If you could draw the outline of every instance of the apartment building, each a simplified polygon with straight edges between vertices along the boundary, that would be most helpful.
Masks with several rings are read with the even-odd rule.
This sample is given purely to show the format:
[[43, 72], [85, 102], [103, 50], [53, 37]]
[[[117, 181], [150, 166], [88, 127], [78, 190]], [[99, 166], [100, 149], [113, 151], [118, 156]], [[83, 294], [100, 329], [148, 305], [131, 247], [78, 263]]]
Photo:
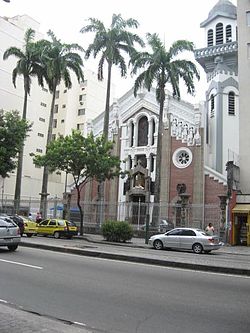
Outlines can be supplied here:
[[[72, 72], [72, 88], [69, 90], [65, 88], [63, 84], [58, 88], [55, 109], [55, 114], [53, 127], [53, 135], [54, 139], [60, 135], [70, 134], [73, 128], [81, 130], [86, 136], [91, 128], [91, 120], [104, 110], [106, 93], [106, 81], [98, 81], [95, 73], [84, 68], [84, 81], [80, 85]], [[34, 166], [30, 153], [45, 153], [48, 125], [52, 96], [47, 88], [41, 88], [38, 84], [36, 78], [32, 78], [32, 83], [30, 96], [28, 96], [28, 101], [27, 118], [32, 124], [32, 129], [29, 135], [25, 142], [21, 197], [23, 199], [40, 199], [39, 193], [41, 192], [42, 169]], [[22, 48], [25, 31], [29, 28], [36, 30], [36, 39], [46, 38], [39, 31], [39, 23], [32, 18], [26, 15], [10, 18], [0, 17], [0, 108], [5, 111], [18, 110], [22, 115], [24, 97], [23, 82], [22, 76], [17, 78], [16, 89], [13, 85], [12, 80], [12, 72], [16, 65], [17, 58], [11, 57], [7, 60], [3, 61], [3, 54], [7, 48], [14, 46]], [[49, 178], [48, 192], [50, 193], [50, 197], [56, 197], [61, 198], [65, 188], [65, 174], [52, 174]], [[14, 195], [16, 176], [16, 170], [6, 180], [0, 179], [1, 195], [2, 199], [12, 199]]]

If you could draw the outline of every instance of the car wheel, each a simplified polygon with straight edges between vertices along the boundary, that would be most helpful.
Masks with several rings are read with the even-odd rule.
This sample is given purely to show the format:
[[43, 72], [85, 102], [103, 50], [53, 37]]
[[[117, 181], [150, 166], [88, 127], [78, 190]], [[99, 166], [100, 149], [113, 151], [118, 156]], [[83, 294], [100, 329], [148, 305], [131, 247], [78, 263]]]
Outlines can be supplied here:
[[194, 253], [199, 254], [201, 254], [203, 250], [203, 248], [201, 244], [197, 243], [195, 243], [192, 248]]
[[153, 244], [153, 245], [156, 250], [160, 250], [163, 249], [163, 244], [161, 240], [155, 240]]
[[30, 236], [31, 238], [33, 234], [28, 233], [28, 234], [25, 235], [30, 238]]
[[16, 245], [9, 245], [8, 248], [10, 252], [11, 250], [11, 252], [16, 250], [18, 247], [17, 243]]
[[57, 230], [54, 234], [54, 236], [57, 240], [58, 239], [60, 238], [60, 234]]

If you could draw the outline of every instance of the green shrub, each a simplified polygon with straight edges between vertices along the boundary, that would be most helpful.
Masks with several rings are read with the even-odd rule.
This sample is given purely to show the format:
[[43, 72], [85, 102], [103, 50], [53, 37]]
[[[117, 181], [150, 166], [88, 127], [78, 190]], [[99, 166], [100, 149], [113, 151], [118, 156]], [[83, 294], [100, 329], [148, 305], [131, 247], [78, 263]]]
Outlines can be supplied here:
[[133, 229], [131, 225], [127, 222], [121, 221], [106, 221], [102, 226], [102, 232], [103, 236], [107, 241], [118, 242], [125, 242], [133, 237]]

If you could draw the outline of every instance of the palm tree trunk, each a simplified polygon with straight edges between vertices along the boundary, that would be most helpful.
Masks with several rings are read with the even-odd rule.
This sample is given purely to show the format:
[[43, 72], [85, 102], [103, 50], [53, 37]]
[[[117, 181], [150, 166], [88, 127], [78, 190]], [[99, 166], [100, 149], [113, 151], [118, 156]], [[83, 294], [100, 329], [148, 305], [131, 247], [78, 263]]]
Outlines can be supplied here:
[[109, 115], [110, 101], [111, 83], [111, 73], [112, 65], [110, 62], [108, 65], [108, 76], [107, 85], [106, 100], [105, 113], [104, 117], [103, 134], [106, 140], [108, 138], [109, 120]]
[[[108, 77], [107, 84], [106, 101], [103, 130], [103, 135], [106, 141], [108, 139], [109, 123], [109, 115], [110, 101], [111, 81], [111, 75], [112, 63], [108, 63]], [[100, 203], [99, 210], [100, 211], [99, 218], [99, 226], [101, 226], [104, 221], [104, 212], [105, 192], [105, 182], [101, 182], [99, 185], [99, 205]]]
[[161, 92], [160, 103], [158, 130], [157, 145], [156, 167], [155, 170], [155, 184], [154, 199], [153, 220], [153, 225], [158, 225], [160, 212], [160, 208], [161, 186], [161, 174], [162, 152], [162, 146], [163, 124], [163, 111], [165, 98], [165, 94], [164, 87]]
[[[18, 158], [17, 171], [15, 188], [14, 201], [14, 212], [17, 213], [18, 213], [20, 206], [21, 187], [22, 179], [23, 159], [24, 150], [24, 146], [23, 144], [19, 152]], [[27, 103], [28, 95], [27, 82], [25, 78], [24, 79], [24, 91], [25, 91], [24, 95], [24, 99], [23, 110], [22, 119], [26, 120], [27, 116]]]
[[[46, 191], [48, 191], [48, 181], [49, 171], [47, 166], [45, 166], [43, 172], [42, 186], [42, 190], [40, 194], [41, 195], [40, 206], [40, 210], [42, 214], [42, 217], [45, 218], [47, 217], [47, 196], [50, 194]], [[46, 151], [47, 153], [47, 148], [49, 143], [51, 142], [52, 138], [53, 123], [54, 113], [55, 98], [56, 90], [56, 85], [53, 90], [52, 100], [50, 114], [48, 130], [47, 139]]]

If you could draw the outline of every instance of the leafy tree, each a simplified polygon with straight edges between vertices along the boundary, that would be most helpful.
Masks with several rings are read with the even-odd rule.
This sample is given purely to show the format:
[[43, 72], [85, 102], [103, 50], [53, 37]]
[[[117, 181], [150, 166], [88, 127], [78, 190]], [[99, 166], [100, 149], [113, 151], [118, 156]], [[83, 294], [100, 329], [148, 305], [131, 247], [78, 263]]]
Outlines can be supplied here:
[[80, 193], [85, 184], [92, 179], [94, 179], [99, 182], [118, 176], [120, 172], [120, 161], [118, 157], [112, 155], [111, 151], [113, 144], [105, 139], [104, 137], [94, 138], [92, 134], [85, 138], [79, 131], [75, 131], [73, 130], [71, 135], [65, 137], [61, 137], [49, 143], [47, 147], [47, 151], [45, 155], [36, 155], [34, 159], [34, 163], [41, 166], [47, 166], [48, 170], [52, 172], [58, 170], [63, 171], [73, 176], [75, 186], [77, 193], [77, 205], [79, 209], [81, 222], [80, 227], [80, 234], [83, 235], [83, 213], [80, 201]]
[[30, 126], [26, 120], [20, 118], [19, 114], [16, 110], [11, 112], [5, 112], [7, 113], [0, 112], [0, 176], [3, 178], [9, 177], [9, 173], [13, 171], [16, 167], [17, 163], [17, 155], [21, 148], [29, 130], [30, 130]]
[[123, 53], [130, 55], [134, 52], [134, 44], [137, 43], [144, 47], [144, 43], [139, 36], [131, 32], [126, 28], [138, 28], [139, 25], [137, 21], [131, 18], [124, 20], [120, 14], [113, 14], [111, 24], [109, 28], [106, 28], [102, 22], [95, 18], [88, 18], [89, 23], [80, 30], [82, 33], [89, 32], [96, 32], [93, 42], [88, 47], [85, 53], [85, 58], [88, 59], [92, 53], [95, 59], [100, 52], [101, 56], [98, 66], [98, 79], [103, 81], [103, 70], [105, 62], [107, 62], [108, 68], [107, 90], [103, 132], [104, 137], [107, 139], [108, 135], [109, 121], [110, 93], [111, 83], [111, 74], [113, 65], [120, 66], [121, 77], [125, 77], [127, 73], [127, 67]]
[[[45, 71], [43, 77], [46, 81], [52, 94], [52, 98], [47, 138], [47, 147], [52, 139], [53, 122], [54, 114], [55, 101], [57, 88], [62, 81], [64, 83], [66, 88], [70, 89], [72, 86], [70, 71], [74, 72], [77, 78], [78, 82], [83, 81], [84, 77], [82, 69], [83, 63], [81, 56], [75, 51], [83, 51], [82, 47], [77, 44], [66, 44], [57, 39], [52, 31], [48, 31], [48, 35], [52, 41], [43, 40], [39, 42], [40, 48], [42, 50], [41, 57], [41, 61], [44, 66]], [[47, 199], [48, 177], [49, 172], [47, 167], [45, 165], [43, 173], [41, 197], [40, 209], [45, 217], [46, 216], [47, 208]]]
[[[139, 88], [144, 87], [150, 91], [154, 82], [156, 83], [156, 98], [159, 104], [159, 123], [157, 145], [156, 170], [155, 177], [155, 187], [154, 202], [159, 204], [161, 189], [161, 171], [162, 149], [163, 119], [163, 112], [165, 97], [165, 89], [167, 84], [171, 85], [173, 92], [173, 96], [179, 99], [180, 97], [180, 90], [179, 83], [181, 78], [183, 80], [187, 88], [187, 92], [191, 94], [195, 92], [194, 80], [196, 77], [199, 81], [199, 74], [195, 64], [192, 61], [180, 59], [179, 55], [184, 51], [194, 52], [194, 46], [192, 42], [185, 40], [179, 40], [173, 43], [168, 50], [167, 50], [157, 34], [152, 34], [148, 33], [147, 38], [148, 44], [151, 48], [153, 52], [138, 52], [133, 55], [131, 62], [133, 65], [132, 73], [135, 74], [139, 71], [141, 72], [135, 80], [134, 89], [134, 94], [136, 95]], [[156, 212], [154, 215], [157, 222], [159, 212]]]
[[[37, 43], [34, 42], [35, 32], [33, 29], [28, 29], [25, 34], [24, 39], [24, 45], [23, 50], [16, 47], [11, 47], [6, 50], [3, 55], [3, 59], [5, 60], [12, 56], [16, 57], [18, 60], [16, 66], [13, 70], [12, 75], [12, 79], [14, 87], [16, 88], [16, 80], [18, 75], [21, 75], [23, 77], [24, 87], [24, 99], [22, 119], [26, 120], [27, 112], [27, 98], [30, 93], [31, 85], [31, 79], [33, 76], [37, 76], [39, 84], [42, 84], [42, 74], [43, 68], [39, 65], [38, 56], [38, 52]], [[19, 152], [17, 170], [16, 182], [14, 200], [15, 198], [15, 209], [18, 210], [20, 200], [21, 188], [22, 175], [23, 161], [23, 146], [21, 146]]]

